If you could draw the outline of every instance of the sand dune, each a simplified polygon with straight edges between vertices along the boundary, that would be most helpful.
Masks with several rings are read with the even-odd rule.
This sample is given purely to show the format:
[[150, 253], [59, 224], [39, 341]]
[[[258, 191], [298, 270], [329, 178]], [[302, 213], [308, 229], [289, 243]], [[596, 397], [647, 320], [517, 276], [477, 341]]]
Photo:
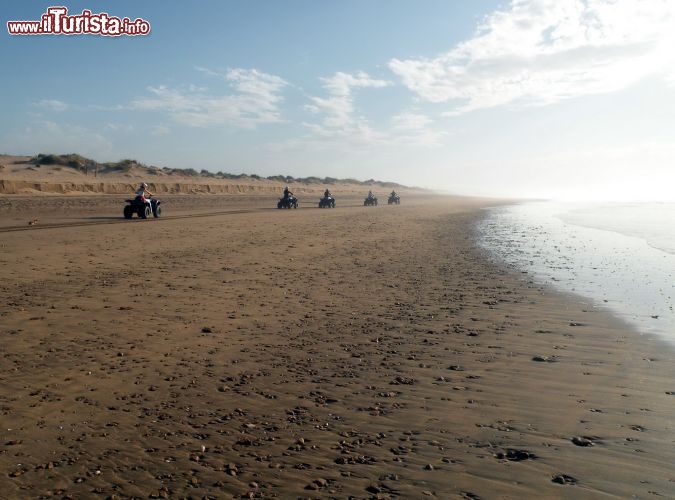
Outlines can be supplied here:
[[[31, 195], [38, 194], [71, 194], [75, 195], [88, 194], [124, 194], [133, 193], [138, 186], [138, 182], [83, 182], [8, 180], [0, 179], [0, 194], [9, 194]], [[208, 183], [177, 181], [165, 181], [161, 182], [149, 182], [149, 186], [154, 194], [247, 194], [251, 193], [264, 194], [279, 193], [281, 189], [280, 183], [270, 184], [238, 183], [233, 182], [221, 183], [214, 182]]]
[[[141, 182], [147, 182], [152, 192], [159, 194], [253, 194], [265, 195], [279, 194], [286, 183], [257, 177], [244, 177], [240, 179], [230, 179], [199, 175], [186, 175], [179, 170], [173, 171], [166, 171], [156, 168], [133, 167], [126, 171], [105, 169], [97, 173], [93, 170], [85, 171], [62, 165], [35, 165], [30, 157], [0, 156], [0, 195], [53, 195], [124, 194], [133, 193]], [[329, 186], [337, 192], [362, 196], [371, 188], [383, 195], [391, 189], [376, 184], [372, 186], [349, 183], [333, 183]], [[328, 186], [318, 183], [309, 184], [296, 182], [291, 183], [294, 193], [318, 195]], [[420, 190], [400, 188], [396, 188], [408, 192], [417, 192]]]

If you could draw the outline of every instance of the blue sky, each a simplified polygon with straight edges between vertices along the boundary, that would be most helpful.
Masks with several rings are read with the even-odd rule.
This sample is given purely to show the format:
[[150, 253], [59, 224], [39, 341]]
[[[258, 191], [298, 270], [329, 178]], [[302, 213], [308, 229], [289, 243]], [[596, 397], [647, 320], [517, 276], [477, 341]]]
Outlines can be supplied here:
[[[3, 31], [0, 54], [6, 72], [0, 82], [4, 102], [0, 123], [0, 153], [76, 152], [104, 161], [131, 158], [153, 165], [269, 175], [373, 178], [467, 194], [577, 198], [675, 200], [675, 37], [675, 2], [668, 0], [564, 0], [464, 1], [441, 0], [243, 1], [205, 1], [178, 5], [163, 1], [80, 1], [64, 3], [71, 15], [84, 11], [148, 20], [152, 30], [148, 36], [51, 35], [15, 36]], [[13, 2], [3, 9], [3, 21], [39, 20], [52, 2]]]

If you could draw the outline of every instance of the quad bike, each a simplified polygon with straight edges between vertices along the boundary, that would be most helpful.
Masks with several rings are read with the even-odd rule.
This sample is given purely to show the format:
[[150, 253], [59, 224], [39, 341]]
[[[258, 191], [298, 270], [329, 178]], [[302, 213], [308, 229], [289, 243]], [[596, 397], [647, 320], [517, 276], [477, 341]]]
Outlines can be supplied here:
[[126, 200], [127, 205], [125, 206], [123, 211], [125, 219], [131, 219], [135, 213], [139, 218], [148, 219], [151, 215], [156, 218], [160, 217], [162, 209], [161, 208], [161, 200], [154, 198], [143, 198], [137, 195], [135, 198]]
[[318, 207], [321, 208], [335, 208], [335, 199], [331, 196], [325, 196], [320, 199]]
[[377, 206], [378, 202], [376, 197], [374, 196], [369, 196], [365, 198], [364, 202], [364, 206]]
[[400, 204], [400, 196], [398, 195], [390, 195], [388, 199], [388, 203], [389, 205], [394, 204]]
[[280, 198], [277, 204], [277, 208], [280, 209], [286, 208], [287, 209], [293, 208], [297, 209], [299, 201], [295, 196], [291, 195], [287, 197]]

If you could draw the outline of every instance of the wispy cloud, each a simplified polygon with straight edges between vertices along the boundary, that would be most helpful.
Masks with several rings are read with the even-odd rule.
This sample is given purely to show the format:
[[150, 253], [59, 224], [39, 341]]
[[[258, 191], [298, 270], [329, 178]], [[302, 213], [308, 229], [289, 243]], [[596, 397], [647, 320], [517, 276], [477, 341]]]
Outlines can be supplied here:
[[427, 115], [414, 111], [406, 111], [392, 117], [392, 129], [401, 131], [418, 130], [423, 129], [429, 125], [432, 121]]
[[313, 113], [324, 113], [323, 126], [332, 129], [359, 128], [365, 125], [362, 119], [354, 116], [354, 100], [353, 89], [360, 88], [382, 88], [391, 84], [387, 81], [373, 78], [363, 72], [359, 72], [353, 75], [348, 73], [338, 72], [331, 77], [321, 78], [323, 88], [328, 92], [328, 97], [311, 97], [311, 103], [304, 108]]
[[118, 105], [107, 105], [91, 104], [87, 106], [87, 109], [97, 111], [115, 112], [131, 110], [130, 106], [126, 105], [116, 104]]
[[154, 136], [158, 137], [168, 135], [171, 131], [172, 130], [168, 127], [163, 125], [157, 125], [152, 127], [150, 133]]
[[68, 110], [68, 105], [64, 102], [59, 100], [53, 99], [43, 99], [32, 103], [33, 107], [40, 108], [46, 110], [58, 112], [62, 112]]
[[512, 0], [509, 8], [490, 14], [472, 38], [461, 43], [448, 52], [429, 59], [391, 59], [388, 67], [402, 79], [403, 83], [423, 100], [438, 103], [451, 103], [455, 114], [477, 109], [516, 103], [534, 105], [548, 104], [576, 96], [619, 90], [649, 75], [664, 74], [675, 62], [672, 48], [675, 41], [675, 2], [667, 0]]
[[391, 143], [399, 145], [432, 146], [436, 146], [441, 144], [444, 138], [448, 136], [448, 132], [441, 130], [435, 126], [434, 120], [427, 115], [416, 110], [406, 110], [392, 117], [390, 124], [389, 134]]
[[352, 74], [338, 71], [333, 76], [320, 78], [326, 96], [309, 96], [309, 102], [303, 107], [314, 120], [310, 119], [302, 123], [307, 133], [281, 142], [268, 145], [268, 149], [274, 151], [294, 150], [299, 151], [331, 151], [343, 157], [377, 151], [386, 151], [395, 146], [432, 146], [440, 144], [446, 133], [438, 130], [430, 117], [416, 109], [401, 112], [390, 119], [374, 125], [364, 116], [358, 105], [359, 89], [379, 89], [393, 85], [389, 81], [372, 77], [363, 71]]
[[253, 128], [261, 124], [277, 123], [282, 121], [280, 106], [283, 100], [281, 93], [287, 83], [280, 77], [261, 72], [255, 69], [230, 69], [224, 74], [202, 68], [196, 68], [210, 76], [222, 77], [234, 91], [219, 95], [211, 92], [206, 88], [193, 85], [173, 89], [163, 85], [146, 89], [152, 95], [132, 101], [130, 108], [134, 110], [166, 112], [176, 122], [197, 127], [204, 127], [216, 124], [226, 124], [240, 128]]
[[110, 122], [105, 125], [105, 129], [110, 131], [117, 132], [125, 132], [129, 133], [134, 131], [134, 127], [132, 124], [120, 123], [114, 123]]

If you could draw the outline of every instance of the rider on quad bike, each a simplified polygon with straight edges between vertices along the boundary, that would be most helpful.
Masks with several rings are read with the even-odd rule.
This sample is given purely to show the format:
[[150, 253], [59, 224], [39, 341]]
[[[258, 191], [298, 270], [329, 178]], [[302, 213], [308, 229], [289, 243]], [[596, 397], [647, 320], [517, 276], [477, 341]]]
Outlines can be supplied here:
[[288, 186], [285, 186], [283, 192], [283, 197], [279, 200], [276, 207], [280, 209], [285, 208], [287, 209], [292, 208], [298, 208], [298, 200], [293, 193], [289, 190]]
[[151, 192], [147, 190], [148, 186], [148, 184], [144, 182], [142, 182], [139, 187], [135, 194], [136, 196], [140, 198], [143, 203], [148, 203], [149, 201], [149, 197], [154, 196]]
[[139, 218], [146, 219], [151, 215], [157, 218], [161, 216], [161, 209], [160, 202], [147, 188], [149, 184], [142, 182], [136, 191], [133, 199], [127, 199], [126, 201], [127, 205], [125, 206], [123, 211], [125, 219], [131, 219], [135, 213]]

